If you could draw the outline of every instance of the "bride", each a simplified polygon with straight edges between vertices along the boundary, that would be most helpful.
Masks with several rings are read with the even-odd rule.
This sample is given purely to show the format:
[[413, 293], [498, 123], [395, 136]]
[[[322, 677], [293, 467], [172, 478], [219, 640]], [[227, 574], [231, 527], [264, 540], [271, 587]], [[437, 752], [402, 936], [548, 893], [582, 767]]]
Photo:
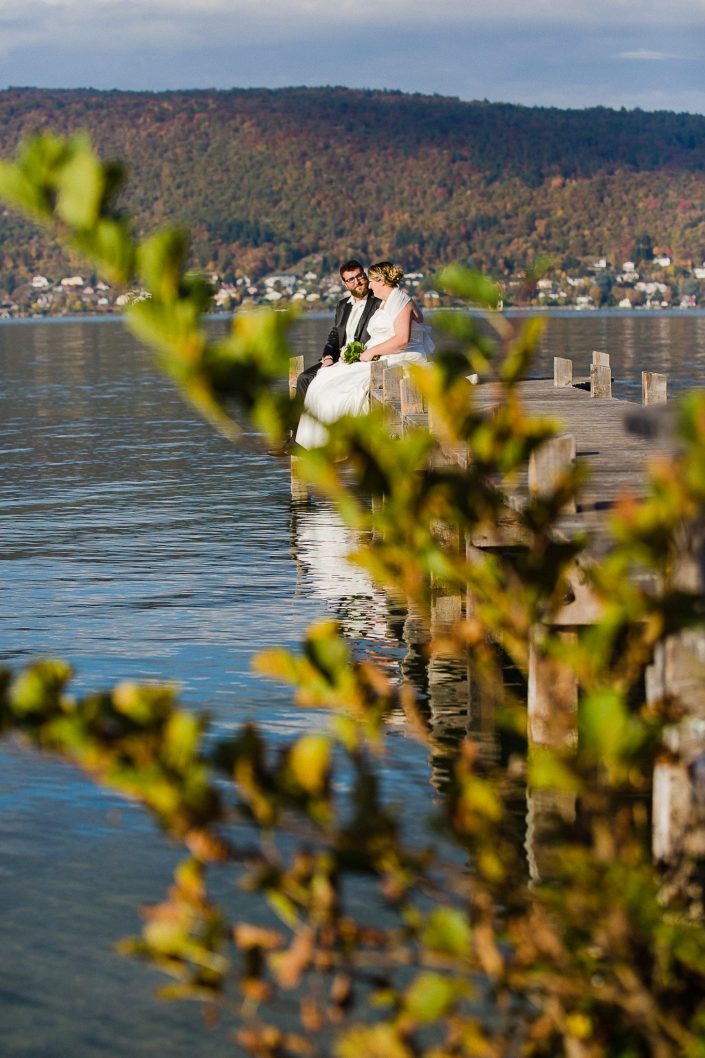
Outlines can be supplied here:
[[368, 327], [369, 339], [358, 363], [348, 364], [341, 360], [317, 374], [307, 390], [304, 408], [295, 439], [297, 444], [305, 448], [321, 447], [328, 438], [324, 423], [331, 423], [346, 415], [360, 415], [368, 410], [370, 374], [369, 361], [380, 358], [390, 365], [406, 362], [424, 362], [434, 349], [427, 325], [423, 326], [423, 315], [407, 293], [398, 288], [404, 273], [400, 267], [385, 261], [371, 266], [368, 270], [369, 286], [382, 303], [370, 320]]

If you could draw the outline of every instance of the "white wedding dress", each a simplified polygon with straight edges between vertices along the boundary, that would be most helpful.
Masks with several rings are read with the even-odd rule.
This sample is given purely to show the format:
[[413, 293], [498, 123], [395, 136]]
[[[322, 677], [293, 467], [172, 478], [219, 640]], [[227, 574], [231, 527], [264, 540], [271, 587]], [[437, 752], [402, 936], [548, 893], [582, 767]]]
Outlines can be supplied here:
[[[334, 422], [346, 415], [359, 415], [368, 411], [370, 374], [370, 362], [346, 364], [342, 359], [330, 367], [320, 369], [307, 390], [304, 410], [296, 435], [296, 443], [307, 449], [323, 446], [327, 439], [325, 424]], [[409, 295], [396, 287], [371, 318], [368, 328], [369, 339], [366, 345], [367, 350], [394, 336], [394, 322], [401, 311], [410, 301]], [[424, 362], [434, 349], [429, 326], [416, 323], [412, 318], [409, 342], [400, 352], [381, 356], [380, 360], [392, 365], [408, 362]]]

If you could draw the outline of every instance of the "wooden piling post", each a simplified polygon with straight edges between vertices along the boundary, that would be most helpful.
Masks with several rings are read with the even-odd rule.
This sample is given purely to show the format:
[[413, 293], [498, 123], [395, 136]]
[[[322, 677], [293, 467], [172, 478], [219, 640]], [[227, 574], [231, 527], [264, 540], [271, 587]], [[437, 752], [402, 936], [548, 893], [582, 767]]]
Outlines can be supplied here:
[[[570, 434], [565, 434], [550, 440], [543, 444], [531, 455], [529, 465], [529, 490], [540, 497], [551, 493], [560, 479], [575, 461], [576, 457], [576, 444], [574, 436]], [[575, 501], [572, 500], [565, 505], [565, 511], [575, 512]]]
[[[549, 656], [544, 650], [539, 630], [532, 632], [529, 648], [528, 696], [527, 701], [529, 741], [537, 745], [570, 746], [575, 744], [577, 737], [577, 722], [578, 688], [575, 673], [565, 664]], [[575, 642], [576, 634], [574, 630], [563, 630], [554, 634], [564, 641]]]
[[573, 792], [542, 788], [538, 789], [527, 786], [527, 801], [525, 845], [530, 878], [534, 883], [552, 876], [551, 863], [555, 855], [557, 835], [564, 826], [573, 829], [577, 814], [577, 797]]
[[300, 475], [298, 468], [301, 461], [299, 456], [291, 456], [291, 498], [294, 503], [304, 503], [308, 502], [309, 496], [309, 492], [307, 484]]
[[[705, 854], [705, 791], [703, 781], [705, 768], [705, 630], [696, 626], [667, 637], [657, 648], [646, 680], [647, 702], [674, 699], [683, 715], [663, 732], [666, 752], [654, 768], [652, 845], [655, 858], [670, 867], [667, 883], [678, 888], [682, 866], [692, 862]], [[682, 528], [678, 541], [679, 560], [674, 567], [674, 584], [688, 592], [702, 594], [705, 589], [705, 524], [696, 524]]]
[[554, 387], [560, 388], [572, 386], [573, 378], [573, 363], [569, 358], [554, 357]]
[[593, 359], [590, 370], [590, 387], [591, 397], [596, 398], [608, 398], [612, 396], [612, 381], [609, 354], [598, 351], [593, 351]]
[[642, 402], [643, 406], [667, 403], [667, 387], [668, 375], [646, 371], [642, 371]]
[[289, 392], [289, 396], [293, 399], [296, 395], [296, 387], [298, 376], [304, 371], [304, 359], [303, 354], [289, 358], [289, 376], [288, 380]]
[[400, 387], [403, 374], [403, 370], [400, 365], [393, 367], [385, 367], [383, 371], [383, 398], [385, 403], [400, 402]]
[[400, 398], [402, 422], [406, 416], [422, 414], [424, 410], [423, 401], [421, 394], [410, 377], [405, 375], [401, 377], [400, 386]]
[[678, 762], [663, 760], [657, 762], [654, 768], [652, 794], [653, 807], [652, 816], [652, 849], [655, 860], [662, 862], [674, 861], [683, 850], [683, 843], [688, 830], [692, 799], [691, 786], [687, 770]]
[[402, 432], [402, 426], [400, 410], [400, 388], [403, 371], [402, 366], [389, 367], [382, 361], [382, 390], [381, 399], [387, 410], [387, 425], [391, 436], [399, 436]]
[[461, 470], [467, 469], [469, 457], [467, 442], [451, 443], [446, 439], [442, 421], [439, 417], [434, 417], [433, 406], [427, 410], [427, 429], [436, 442], [438, 446], [433, 458], [434, 466], [456, 466]]
[[384, 375], [386, 368], [386, 363], [383, 361], [370, 361], [370, 399], [382, 403], [384, 399]]
[[[307, 485], [298, 472], [297, 466], [299, 462], [299, 457], [292, 456], [290, 462], [291, 479], [290, 483], [291, 497], [295, 503], [308, 502], [309, 494]], [[288, 382], [290, 399], [294, 399], [296, 395], [296, 386], [299, 374], [304, 370], [304, 358], [302, 354], [289, 359], [289, 375]]]
[[451, 778], [452, 766], [448, 759], [448, 745], [454, 746], [467, 736], [469, 715], [469, 694], [466, 651], [453, 641], [452, 632], [462, 617], [462, 600], [459, 594], [447, 594], [442, 590], [435, 589], [431, 598], [429, 651], [427, 668], [429, 717], [431, 733], [431, 751], [432, 783], [439, 790], [445, 788]]

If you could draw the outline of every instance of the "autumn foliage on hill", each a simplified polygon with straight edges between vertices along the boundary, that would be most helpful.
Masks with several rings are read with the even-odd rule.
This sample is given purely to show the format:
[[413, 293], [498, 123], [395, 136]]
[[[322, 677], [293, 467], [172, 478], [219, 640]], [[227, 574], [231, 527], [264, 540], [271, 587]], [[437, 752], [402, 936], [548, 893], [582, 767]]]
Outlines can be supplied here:
[[[578, 111], [461, 101], [452, 98], [338, 88], [160, 92], [23, 89], [0, 91], [0, 154], [9, 157], [22, 137], [37, 130], [87, 131], [103, 155], [125, 158], [131, 170], [130, 191], [124, 202], [144, 230], [163, 224], [183, 224], [193, 232], [193, 264], [222, 273], [258, 275], [311, 259], [329, 269], [348, 254], [399, 259], [409, 269], [432, 271], [451, 260], [462, 260], [500, 275], [525, 268], [539, 255], [551, 255], [559, 265], [594, 254], [619, 262], [661, 247], [677, 260], [701, 262], [705, 256], [705, 208], [701, 194], [705, 159], [705, 116], [592, 108]], [[0, 215], [0, 288], [8, 290], [38, 271], [54, 275], [68, 264], [55, 242], [14, 214]]]

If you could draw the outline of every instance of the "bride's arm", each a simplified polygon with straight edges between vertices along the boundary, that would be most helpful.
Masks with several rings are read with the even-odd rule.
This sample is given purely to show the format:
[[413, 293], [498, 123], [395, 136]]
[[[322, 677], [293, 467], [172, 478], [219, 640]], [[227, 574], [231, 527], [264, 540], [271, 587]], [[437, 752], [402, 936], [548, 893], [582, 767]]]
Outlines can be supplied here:
[[397, 352], [402, 349], [408, 344], [410, 335], [412, 310], [411, 301], [407, 303], [400, 311], [394, 320], [394, 335], [384, 341], [365, 350], [361, 355], [360, 360], [367, 362], [380, 355], [386, 355]]

